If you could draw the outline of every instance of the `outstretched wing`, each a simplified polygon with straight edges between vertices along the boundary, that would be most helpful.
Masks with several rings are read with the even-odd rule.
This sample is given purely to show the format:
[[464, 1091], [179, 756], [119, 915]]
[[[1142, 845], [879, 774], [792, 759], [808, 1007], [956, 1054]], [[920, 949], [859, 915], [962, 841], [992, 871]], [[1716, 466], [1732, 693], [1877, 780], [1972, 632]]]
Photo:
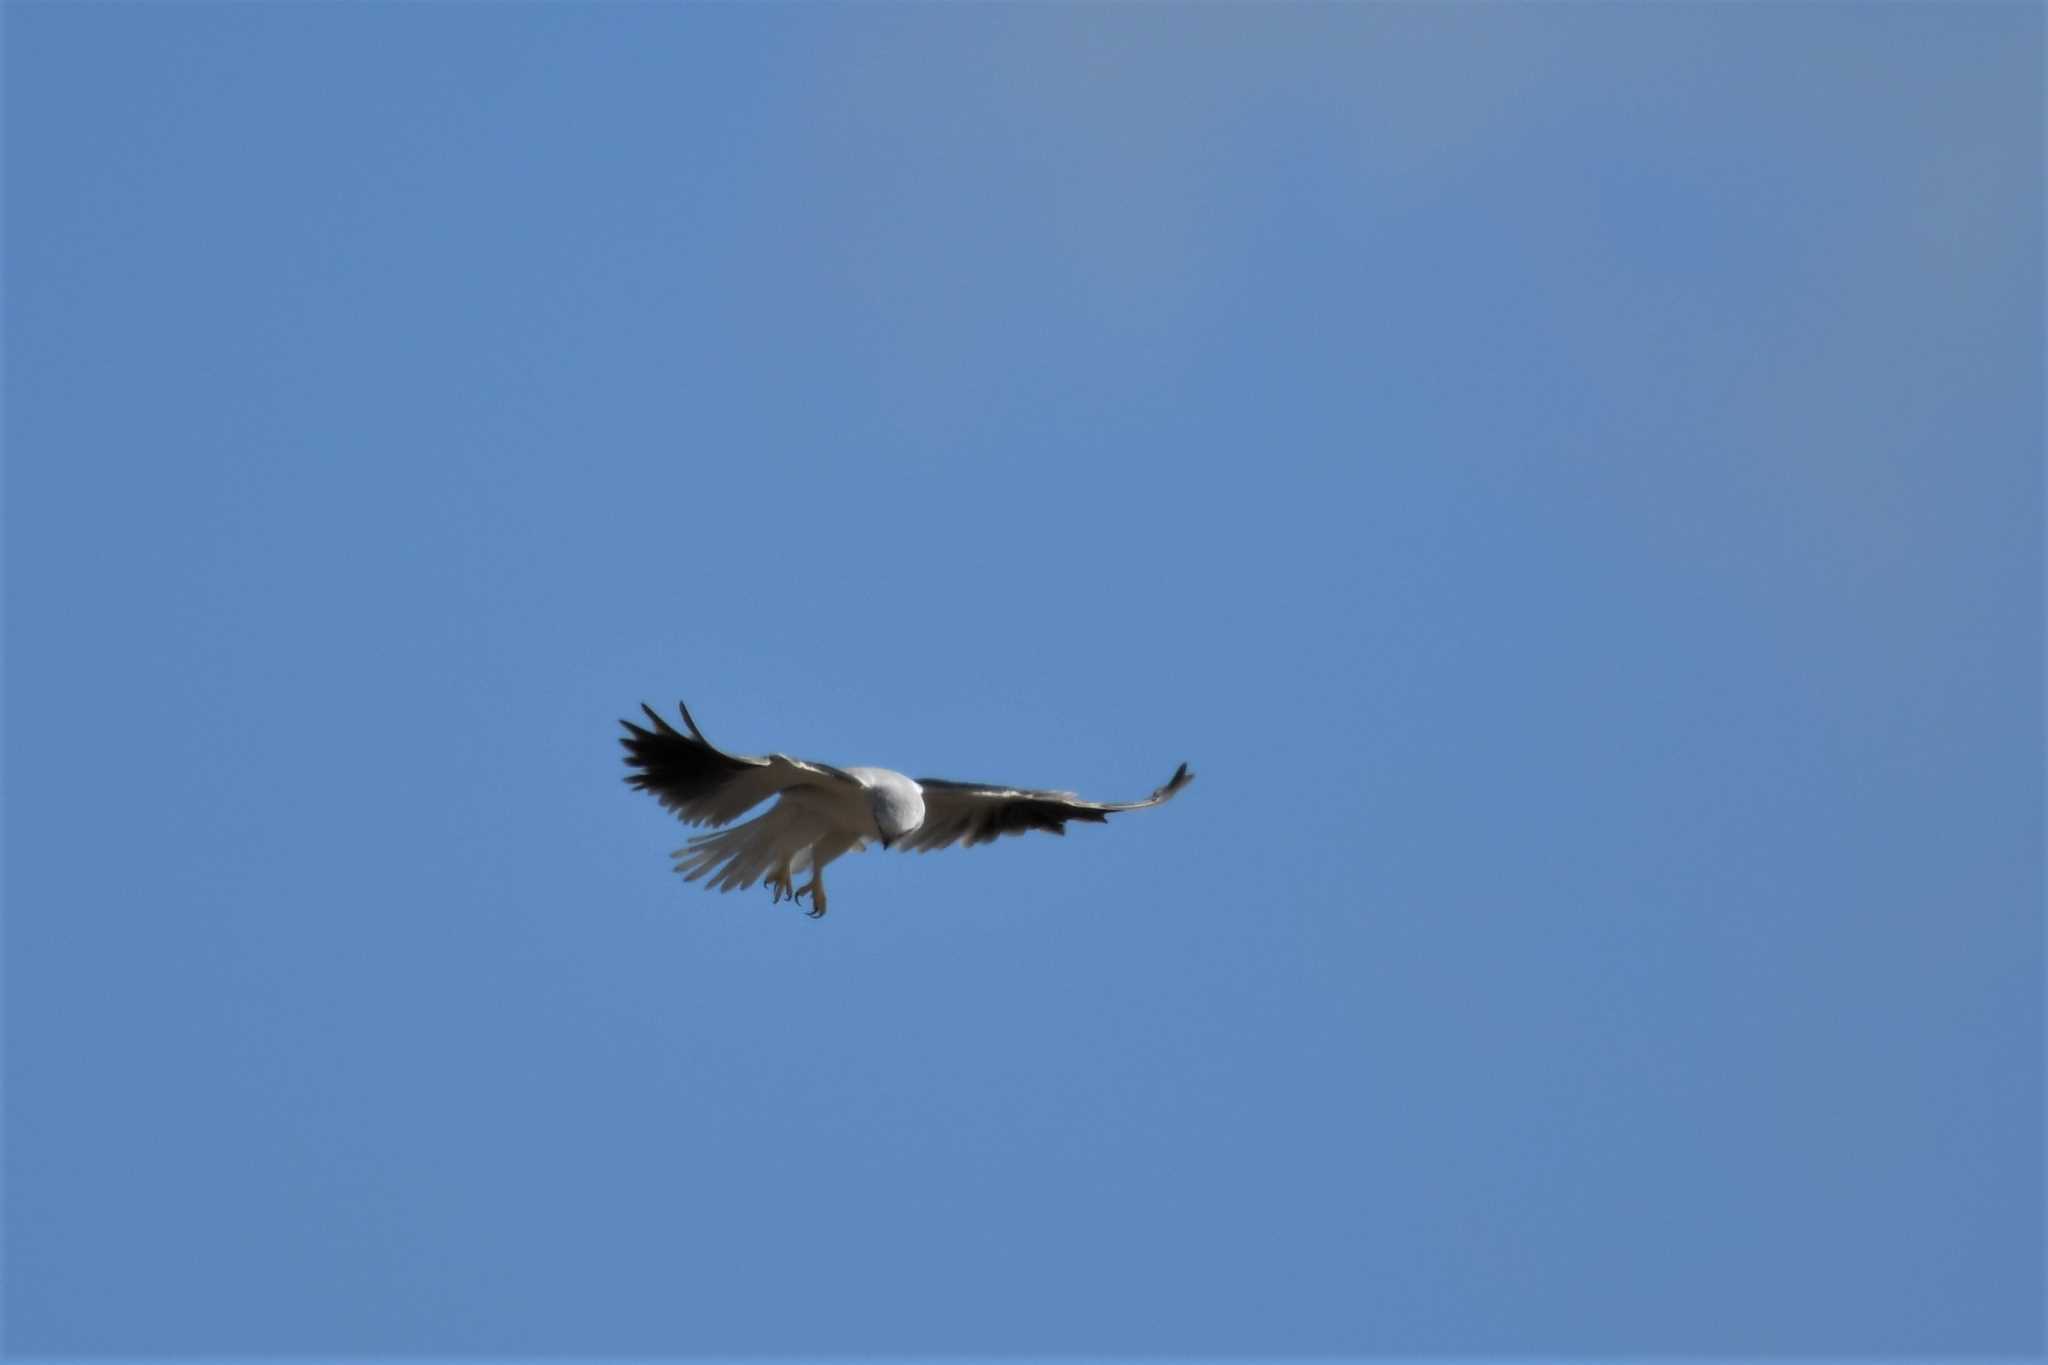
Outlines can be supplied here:
[[924, 792], [925, 818], [921, 825], [895, 842], [897, 848], [922, 852], [962, 843], [971, 846], [992, 841], [1001, 836], [1039, 830], [1062, 835], [1069, 820], [1103, 823], [1111, 813], [1141, 809], [1161, 804], [1176, 795], [1194, 776], [1183, 762], [1168, 782], [1143, 800], [1126, 803], [1087, 803], [1071, 793], [1027, 790], [985, 784], [957, 782], [938, 779], [917, 779]]
[[620, 738], [631, 772], [625, 780], [634, 787], [649, 792], [687, 824], [717, 826], [729, 823], [757, 804], [792, 787], [808, 785], [859, 787], [858, 781], [839, 769], [782, 755], [748, 756], [728, 754], [711, 745], [702, 735], [684, 704], [678, 704], [689, 735], [680, 734], [643, 702], [642, 708], [654, 729], [621, 720], [628, 734]]

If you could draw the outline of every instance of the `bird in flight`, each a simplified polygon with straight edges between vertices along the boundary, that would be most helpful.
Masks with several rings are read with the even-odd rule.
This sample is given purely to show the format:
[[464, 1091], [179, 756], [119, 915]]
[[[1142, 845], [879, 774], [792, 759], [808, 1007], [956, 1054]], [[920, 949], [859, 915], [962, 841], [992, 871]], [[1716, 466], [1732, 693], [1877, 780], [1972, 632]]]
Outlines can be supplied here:
[[[1194, 777], [1183, 762], [1167, 783], [1139, 802], [1092, 803], [1065, 792], [1018, 789], [1001, 785], [908, 777], [876, 766], [840, 768], [777, 754], [750, 756], [727, 754], [706, 741], [684, 704], [678, 707], [689, 734], [680, 733], [643, 703], [651, 729], [622, 719], [629, 785], [648, 792], [686, 824], [713, 828], [673, 852], [676, 872], [724, 892], [766, 884], [774, 902], [811, 900], [807, 912], [814, 919], [827, 913], [823, 871], [832, 860], [876, 841], [885, 849], [928, 851], [960, 843], [973, 845], [1036, 829], [1062, 836], [1069, 820], [1103, 823], [1110, 813], [1148, 808], [1169, 800]], [[721, 829], [771, 796], [776, 804], [749, 821]], [[806, 871], [811, 879], [799, 887], [793, 879]]]

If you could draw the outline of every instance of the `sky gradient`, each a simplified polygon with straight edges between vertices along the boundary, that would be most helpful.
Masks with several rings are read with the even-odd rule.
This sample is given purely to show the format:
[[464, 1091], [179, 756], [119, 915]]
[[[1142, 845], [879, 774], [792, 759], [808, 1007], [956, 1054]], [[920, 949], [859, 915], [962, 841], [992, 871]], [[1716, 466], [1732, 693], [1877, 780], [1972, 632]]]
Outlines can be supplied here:
[[[5, 8], [5, 1339], [12, 1355], [1442, 1354], [2023, 1356], [2043, 1348], [2042, 10], [2034, 5], [28, 5]], [[836, 864], [828, 919], [682, 885], [666, 866], [680, 827], [621, 781], [616, 718], [681, 698], [725, 747], [1137, 798], [1187, 759], [1199, 778], [1174, 804], [1053, 839]]]

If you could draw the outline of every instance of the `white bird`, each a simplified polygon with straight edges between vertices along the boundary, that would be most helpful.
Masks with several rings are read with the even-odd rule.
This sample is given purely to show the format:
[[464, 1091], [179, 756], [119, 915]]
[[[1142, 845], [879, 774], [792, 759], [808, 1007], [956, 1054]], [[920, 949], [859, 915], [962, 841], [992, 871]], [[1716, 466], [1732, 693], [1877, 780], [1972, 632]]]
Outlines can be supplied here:
[[[1105, 822], [1109, 813], [1147, 808], [1167, 801], [1193, 778], [1185, 763], [1145, 800], [1125, 803], [1086, 802], [1071, 793], [911, 777], [875, 766], [840, 768], [777, 754], [747, 756], [727, 754], [706, 741], [684, 704], [678, 704], [689, 735], [680, 734], [643, 702], [652, 730], [622, 719], [629, 784], [652, 794], [686, 824], [721, 828], [771, 796], [778, 799], [765, 813], [732, 828], [697, 836], [673, 853], [676, 872], [724, 892], [766, 883], [774, 901], [811, 899], [810, 917], [824, 916], [828, 904], [821, 874], [830, 861], [875, 841], [883, 847], [925, 852], [963, 842], [969, 846], [1036, 829], [1063, 836], [1066, 821]], [[811, 880], [797, 887], [793, 877], [807, 870]]]

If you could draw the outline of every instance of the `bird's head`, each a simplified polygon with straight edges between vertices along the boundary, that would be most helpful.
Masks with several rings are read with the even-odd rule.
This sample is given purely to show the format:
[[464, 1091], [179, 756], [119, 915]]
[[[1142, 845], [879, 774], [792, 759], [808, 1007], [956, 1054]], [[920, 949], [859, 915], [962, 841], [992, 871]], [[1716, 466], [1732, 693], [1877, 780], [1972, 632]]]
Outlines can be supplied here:
[[925, 811], [921, 792], [913, 781], [879, 783], [870, 789], [869, 795], [876, 827], [883, 847], [888, 848], [898, 839], [916, 829], [923, 823]]

